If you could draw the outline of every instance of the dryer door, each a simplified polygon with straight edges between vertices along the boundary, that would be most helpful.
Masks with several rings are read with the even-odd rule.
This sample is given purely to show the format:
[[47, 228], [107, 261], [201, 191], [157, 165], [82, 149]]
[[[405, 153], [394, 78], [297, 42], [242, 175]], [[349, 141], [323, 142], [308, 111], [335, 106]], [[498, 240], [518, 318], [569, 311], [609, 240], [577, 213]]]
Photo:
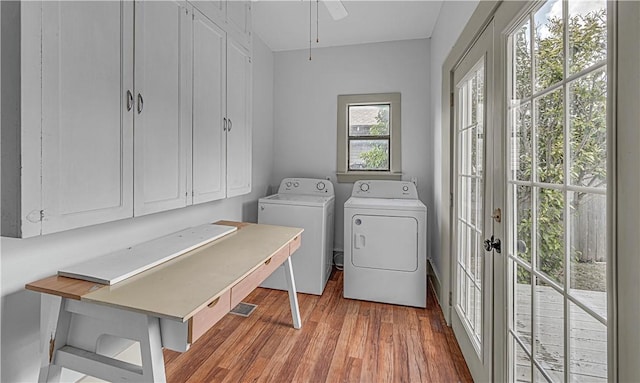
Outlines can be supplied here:
[[418, 264], [418, 222], [414, 217], [396, 216], [354, 215], [351, 221], [353, 239], [351, 243], [352, 264], [357, 267], [411, 272], [417, 270]]

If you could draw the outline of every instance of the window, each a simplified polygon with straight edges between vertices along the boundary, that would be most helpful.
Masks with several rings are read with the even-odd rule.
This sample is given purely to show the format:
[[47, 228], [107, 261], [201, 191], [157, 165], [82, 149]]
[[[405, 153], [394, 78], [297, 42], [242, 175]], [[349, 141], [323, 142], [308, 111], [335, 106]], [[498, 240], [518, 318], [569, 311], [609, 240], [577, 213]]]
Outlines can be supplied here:
[[338, 128], [337, 172], [338, 182], [353, 182], [359, 179], [401, 179], [400, 122], [400, 93], [385, 93], [383, 94], [344, 95], [338, 96]]

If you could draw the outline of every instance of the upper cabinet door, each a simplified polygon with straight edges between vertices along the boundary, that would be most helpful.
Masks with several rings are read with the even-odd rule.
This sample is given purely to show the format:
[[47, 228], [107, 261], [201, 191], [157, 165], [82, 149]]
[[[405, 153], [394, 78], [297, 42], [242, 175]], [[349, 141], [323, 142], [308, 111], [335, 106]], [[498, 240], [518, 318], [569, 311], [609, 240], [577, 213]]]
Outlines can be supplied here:
[[227, 134], [227, 197], [231, 197], [249, 193], [251, 189], [251, 152], [252, 148], [251, 135], [251, 108], [252, 100], [251, 93], [252, 77], [251, 59], [248, 53], [230, 37], [227, 41], [227, 117], [228, 121]]
[[236, 38], [238, 42], [248, 48], [251, 44], [251, 2], [246, 0], [228, 0], [226, 6], [226, 19], [228, 31]]
[[193, 162], [192, 166], [193, 178], [193, 204], [225, 198], [226, 194], [226, 181], [225, 177], [226, 159], [225, 118], [226, 104], [226, 33], [201, 14], [195, 9], [193, 17], [193, 86], [193, 126]]
[[127, 111], [128, 91], [134, 91], [131, 70], [133, 63], [133, 5], [128, 2], [106, 2], [42, 2], [42, 203], [44, 211], [41, 232], [45, 234], [130, 217], [133, 213], [132, 111]]
[[191, 78], [188, 69], [189, 55], [187, 50], [190, 19], [185, 2], [163, 1], [135, 2], [135, 72], [134, 173], [135, 181], [134, 196], [135, 216], [187, 206], [187, 163], [190, 145], [190, 117], [188, 84]]

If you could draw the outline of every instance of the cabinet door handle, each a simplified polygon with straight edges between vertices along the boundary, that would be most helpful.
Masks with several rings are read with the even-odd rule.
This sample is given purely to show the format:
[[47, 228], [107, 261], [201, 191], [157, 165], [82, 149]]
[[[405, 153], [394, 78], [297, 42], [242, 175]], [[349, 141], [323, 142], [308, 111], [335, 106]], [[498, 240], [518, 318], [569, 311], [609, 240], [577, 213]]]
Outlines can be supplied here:
[[227, 131], [230, 132], [232, 128], [232, 120], [230, 119], [228, 119], [228, 126]]
[[139, 115], [143, 110], [143, 98], [141, 94], [139, 92], [137, 97], [138, 99], [137, 111]]
[[127, 111], [131, 111], [131, 110], [133, 106], [133, 96], [130, 90], [127, 90]]
[[227, 119], [225, 116], [223, 119], [223, 131], [227, 131]]

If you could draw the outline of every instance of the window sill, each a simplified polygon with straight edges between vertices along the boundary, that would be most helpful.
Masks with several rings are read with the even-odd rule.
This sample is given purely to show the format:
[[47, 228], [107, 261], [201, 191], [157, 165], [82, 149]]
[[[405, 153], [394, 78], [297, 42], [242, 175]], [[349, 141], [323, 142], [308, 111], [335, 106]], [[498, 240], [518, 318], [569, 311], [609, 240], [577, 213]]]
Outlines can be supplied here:
[[352, 172], [345, 173], [337, 172], [336, 174], [338, 183], [351, 183], [355, 182], [359, 180], [401, 180], [402, 173], [378, 172], [373, 171], [357, 172], [352, 171]]

